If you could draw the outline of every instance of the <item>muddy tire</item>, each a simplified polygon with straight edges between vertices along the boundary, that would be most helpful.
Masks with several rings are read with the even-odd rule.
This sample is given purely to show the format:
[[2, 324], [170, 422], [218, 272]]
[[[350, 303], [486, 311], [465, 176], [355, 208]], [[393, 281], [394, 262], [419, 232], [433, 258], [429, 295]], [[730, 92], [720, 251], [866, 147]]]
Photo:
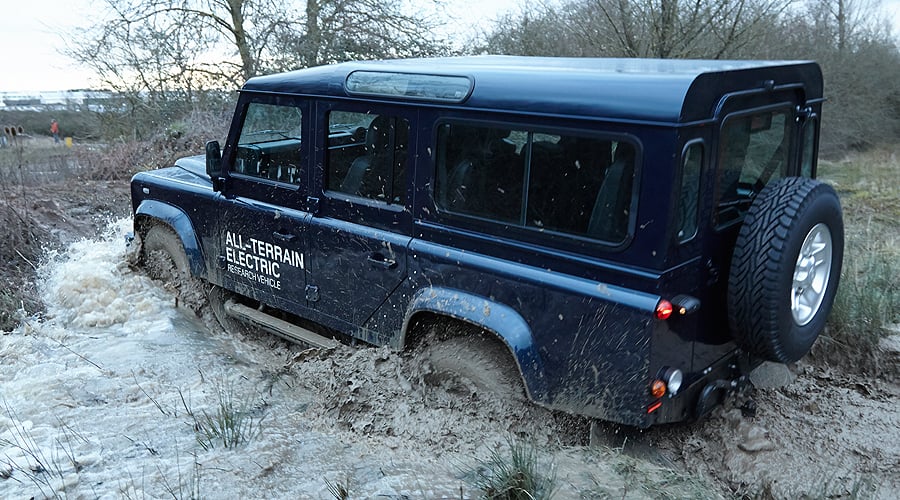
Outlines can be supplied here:
[[157, 224], [149, 227], [142, 238], [140, 255], [141, 263], [148, 276], [163, 283], [164, 287], [174, 293], [177, 301], [197, 313], [206, 303], [202, 282], [191, 277], [189, 262], [180, 239], [172, 229], [165, 225]]
[[730, 270], [728, 288], [728, 308], [730, 328], [735, 341], [747, 352], [767, 360], [785, 363], [796, 361], [808, 352], [822, 330], [833, 303], [840, 275], [843, 251], [843, 227], [840, 202], [834, 190], [828, 185], [812, 179], [791, 177], [774, 182], [764, 188], [753, 201], [739, 232]]
[[142, 240], [141, 255], [141, 262], [147, 273], [151, 278], [161, 280], [168, 283], [182, 281], [190, 277], [189, 263], [182, 244], [179, 238], [173, 230], [166, 226], [160, 225], [153, 225], [147, 231]]
[[209, 306], [217, 323], [226, 333], [242, 335], [256, 334], [260, 333], [259, 329], [245, 323], [228, 315], [225, 310], [225, 302], [236, 297], [234, 293], [219, 286], [212, 286], [208, 295], [208, 300]]
[[425, 345], [421, 348], [420, 357], [426, 366], [426, 374], [425, 381], [433, 385], [441, 385], [454, 392], [504, 400], [525, 400], [522, 381], [509, 349], [498, 340], [475, 328], [464, 327], [454, 336], [442, 340], [436, 335], [430, 335]]

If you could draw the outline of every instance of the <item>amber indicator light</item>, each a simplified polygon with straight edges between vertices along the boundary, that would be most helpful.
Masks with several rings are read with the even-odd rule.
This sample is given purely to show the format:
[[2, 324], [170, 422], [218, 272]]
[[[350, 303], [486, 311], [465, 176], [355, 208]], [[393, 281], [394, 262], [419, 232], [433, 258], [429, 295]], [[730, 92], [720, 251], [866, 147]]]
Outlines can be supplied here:
[[654, 380], [651, 385], [650, 391], [651, 395], [655, 398], [660, 398], [664, 396], [666, 392], [666, 384], [661, 380]]

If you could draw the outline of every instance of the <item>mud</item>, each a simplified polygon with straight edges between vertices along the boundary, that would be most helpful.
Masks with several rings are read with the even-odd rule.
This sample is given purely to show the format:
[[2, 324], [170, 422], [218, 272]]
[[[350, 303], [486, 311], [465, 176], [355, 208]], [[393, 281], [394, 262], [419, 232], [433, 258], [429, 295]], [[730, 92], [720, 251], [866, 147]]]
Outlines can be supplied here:
[[[188, 320], [175, 321], [176, 330], [165, 337], [185, 336], [184, 345], [210, 366], [226, 367], [259, 393], [272, 424], [267, 441], [247, 447], [246, 455], [204, 454], [205, 494], [288, 493], [301, 497], [328, 498], [322, 478], [351, 486], [351, 498], [369, 498], [384, 494], [411, 498], [475, 496], [466, 475], [496, 450], [508, 448], [510, 441], [530, 442], [540, 450], [540, 466], [557, 475], [557, 498], [710, 498], [746, 496], [752, 498], [895, 498], [900, 482], [895, 471], [900, 464], [900, 388], [890, 381], [843, 373], [839, 368], [802, 362], [769, 376], [757, 376], [751, 404], [744, 400], [729, 401], [704, 421], [644, 431], [609, 430], [603, 447], [587, 448], [589, 423], [514, 400], [499, 400], [472, 387], [431, 377], [427, 360], [417, 353], [397, 353], [385, 348], [340, 347], [329, 351], [306, 350], [268, 335], [224, 332], [208, 311], [200, 311], [210, 341]], [[81, 329], [128, 323], [130, 315], [148, 313], [137, 303], [121, 303], [121, 296], [141, 296], [143, 286], [153, 295], [171, 293], [147, 280], [128, 281], [127, 287], [116, 281], [133, 272], [123, 250], [103, 265], [93, 263], [83, 278], [75, 278], [61, 299], [91, 293], [97, 303], [58, 304], [70, 325]], [[107, 217], [127, 211], [127, 186], [92, 186], [77, 194], [73, 185], [30, 193], [29, 207], [59, 243], [95, 236]], [[128, 387], [129, 401], [144, 400], [143, 391], [154, 393], [168, 376], [177, 381], [193, 372], [189, 366], [184, 373], [163, 373], [159, 367], [136, 372], [142, 388]], [[43, 330], [39, 328], [8, 335], [9, 347], [3, 351], [4, 365], [29, 361], [21, 349], [36, 342]], [[86, 455], [85, 467], [120, 467], [132, 454], [109, 445]], [[87, 384], [84, 390], [73, 390], [72, 415], [101, 407]], [[55, 333], [59, 338], [112, 343], [123, 338], [92, 331], [85, 333]], [[896, 361], [900, 342], [895, 335], [882, 343]], [[84, 487], [92, 495], [117, 494], [95, 483]], [[0, 491], [12, 483], [0, 481]], [[165, 495], [165, 488], [149, 493]], [[126, 457], [114, 461], [109, 454]], [[230, 479], [237, 472], [242, 481]]]
[[893, 498], [900, 487], [900, 479], [894, 472], [900, 463], [900, 418], [896, 412], [900, 391], [896, 384], [844, 375], [835, 370], [801, 363], [793, 368], [795, 379], [783, 387], [753, 391], [753, 411], [737, 408], [733, 402], [718, 410], [708, 421], [674, 430], [670, 433], [658, 431], [660, 447], [676, 464], [712, 477], [732, 491], [781, 498], [798, 498], [804, 495], [816, 498]]

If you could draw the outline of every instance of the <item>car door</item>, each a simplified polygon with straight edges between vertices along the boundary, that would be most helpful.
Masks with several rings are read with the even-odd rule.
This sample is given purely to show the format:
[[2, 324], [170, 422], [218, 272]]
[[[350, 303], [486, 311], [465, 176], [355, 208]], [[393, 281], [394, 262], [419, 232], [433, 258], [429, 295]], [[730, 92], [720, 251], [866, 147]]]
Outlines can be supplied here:
[[260, 302], [297, 314], [305, 305], [306, 265], [303, 233], [308, 224], [309, 214], [305, 209], [307, 162], [305, 103], [285, 98], [248, 97], [239, 108], [241, 119], [225, 152], [226, 180], [223, 184], [218, 230], [216, 235], [219, 269], [223, 286]]
[[307, 234], [308, 296], [313, 308], [325, 317], [319, 320], [346, 331], [356, 331], [363, 327], [406, 277], [408, 245], [411, 239], [411, 216], [408, 208], [410, 176], [415, 141], [411, 133], [412, 112], [374, 107], [367, 104], [319, 102], [316, 107], [318, 167], [313, 174], [318, 200]]
[[703, 305], [699, 318], [700, 341], [695, 348], [695, 366], [706, 366], [720, 357], [729, 346], [715, 347], [730, 342], [727, 301], [731, 261], [737, 239], [744, 217], [756, 195], [767, 184], [786, 176], [797, 175], [796, 149], [799, 124], [796, 116], [797, 102], [792, 91], [773, 96], [765, 103], [754, 106], [738, 103], [726, 107], [719, 128], [714, 168], [708, 171], [704, 197], [711, 201], [710, 216], [702, 220], [698, 229], [705, 277], [698, 297]]

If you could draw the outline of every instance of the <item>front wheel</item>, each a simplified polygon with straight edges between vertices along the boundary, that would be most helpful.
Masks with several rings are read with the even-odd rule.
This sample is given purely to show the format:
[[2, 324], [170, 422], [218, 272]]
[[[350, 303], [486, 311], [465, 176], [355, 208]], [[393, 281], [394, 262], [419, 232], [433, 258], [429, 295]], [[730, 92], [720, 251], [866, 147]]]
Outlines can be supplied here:
[[736, 243], [729, 276], [728, 293], [729, 322], [734, 338], [744, 350], [767, 360], [785, 363], [796, 361], [806, 354], [823, 329], [834, 300], [840, 275], [844, 245], [841, 207], [837, 195], [829, 185], [812, 179], [791, 177], [779, 180], [765, 187], [754, 200], [743, 223]]
[[201, 281], [196, 279], [192, 278], [188, 259], [181, 241], [177, 234], [168, 226], [157, 224], [149, 227], [142, 236], [140, 255], [141, 263], [147, 274], [153, 279], [161, 281], [166, 289], [174, 293], [178, 302], [182, 303], [196, 313], [200, 311], [206, 302], [206, 295]]
[[210, 308], [216, 321], [223, 330], [230, 334], [246, 335], [257, 332], [255, 328], [243, 322], [228, 315], [226, 308], [226, 303], [230, 300], [237, 300], [237, 295], [219, 286], [214, 285], [210, 289], [208, 296], [208, 300]]

